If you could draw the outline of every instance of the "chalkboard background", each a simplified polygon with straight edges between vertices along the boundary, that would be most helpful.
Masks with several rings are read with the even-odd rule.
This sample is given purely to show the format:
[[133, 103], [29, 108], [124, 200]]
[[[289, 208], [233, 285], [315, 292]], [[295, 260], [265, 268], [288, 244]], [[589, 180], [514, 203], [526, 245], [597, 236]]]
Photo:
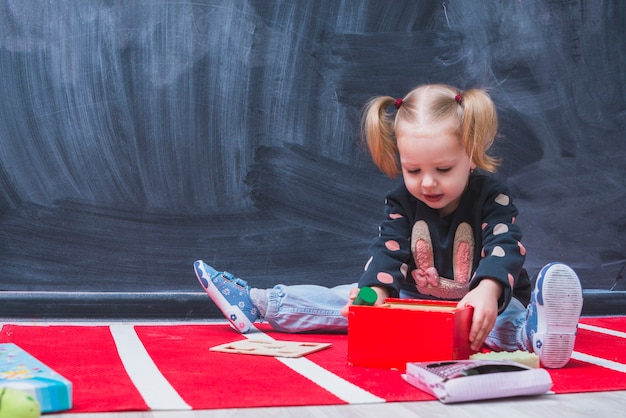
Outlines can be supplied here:
[[382, 94], [401, 97], [419, 83], [438, 82], [488, 88], [499, 109], [502, 133], [494, 152], [505, 160], [497, 176], [510, 186], [520, 210], [530, 273], [553, 259], [566, 262], [578, 270], [586, 290], [610, 296], [626, 289], [620, 273], [626, 262], [626, 177], [624, 140], [626, 129], [626, 2], [616, 1], [393, 1], [78, 1], [3, 0], [0, 4], [0, 296], [0, 316], [161, 315], [210, 316], [217, 312], [197, 284], [191, 265], [196, 258], [232, 272], [259, 287], [312, 282], [327, 285], [356, 281], [365, 262], [367, 247], [381, 219], [384, 193], [396, 183], [376, 171], [359, 142], [359, 112], [368, 97]]

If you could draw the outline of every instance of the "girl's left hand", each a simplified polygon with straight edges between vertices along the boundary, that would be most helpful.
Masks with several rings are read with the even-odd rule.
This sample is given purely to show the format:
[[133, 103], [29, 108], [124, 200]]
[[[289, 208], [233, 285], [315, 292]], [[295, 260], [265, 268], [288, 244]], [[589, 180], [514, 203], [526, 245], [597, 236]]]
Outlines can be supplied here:
[[476, 288], [467, 293], [465, 297], [458, 302], [458, 307], [473, 306], [473, 314], [469, 337], [471, 350], [478, 351], [482, 348], [484, 342], [494, 326], [498, 313], [498, 301], [502, 293], [501, 285], [496, 281], [492, 279], [483, 279]]

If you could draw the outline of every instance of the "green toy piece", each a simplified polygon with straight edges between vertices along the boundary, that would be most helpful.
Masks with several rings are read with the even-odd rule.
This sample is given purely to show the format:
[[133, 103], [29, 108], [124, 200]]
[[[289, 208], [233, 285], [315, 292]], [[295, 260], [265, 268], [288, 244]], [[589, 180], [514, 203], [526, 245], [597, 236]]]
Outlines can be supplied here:
[[353, 302], [354, 305], [363, 305], [370, 306], [374, 305], [378, 297], [376, 291], [370, 287], [365, 286], [360, 289], [356, 297]]
[[41, 415], [41, 409], [38, 401], [34, 397], [27, 393], [19, 390], [8, 387], [0, 388], [0, 418], [39, 418]]

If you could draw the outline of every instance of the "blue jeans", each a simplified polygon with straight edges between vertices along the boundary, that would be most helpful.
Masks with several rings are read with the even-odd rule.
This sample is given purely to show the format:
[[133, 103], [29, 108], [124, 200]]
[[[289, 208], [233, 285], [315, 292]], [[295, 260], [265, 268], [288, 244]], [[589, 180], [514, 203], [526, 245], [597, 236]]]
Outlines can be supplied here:
[[[341, 315], [341, 309], [348, 303], [350, 290], [358, 286], [356, 284], [341, 285], [331, 288], [315, 285], [278, 285], [269, 290], [267, 311], [264, 320], [278, 331], [290, 333], [317, 332], [347, 332], [348, 323], [347, 318]], [[496, 322], [485, 343], [487, 347], [497, 351], [504, 351], [527, 350], [520, 333], [521, 328], [525, 323], [527, 310], [519, 300], [512, 298], [511, 302], [503, 312], [497, 317]], [[411, 296], [401, 294], [400, 297]]]

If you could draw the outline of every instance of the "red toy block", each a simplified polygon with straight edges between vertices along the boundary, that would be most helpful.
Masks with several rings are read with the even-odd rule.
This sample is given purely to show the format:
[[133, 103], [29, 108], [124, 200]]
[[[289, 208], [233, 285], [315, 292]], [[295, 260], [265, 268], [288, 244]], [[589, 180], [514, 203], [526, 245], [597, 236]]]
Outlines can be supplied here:
[[373, 306], [351, 305], [348, 314], [348, 365], [357, 366], [405, 370], [407, 362], [414, 362], [468, 359], [472, 352], [470, 348], [469, 335], [473, 311], [472, 307], [456, 308], [457, 302], [390, 298], [385, 304]]

